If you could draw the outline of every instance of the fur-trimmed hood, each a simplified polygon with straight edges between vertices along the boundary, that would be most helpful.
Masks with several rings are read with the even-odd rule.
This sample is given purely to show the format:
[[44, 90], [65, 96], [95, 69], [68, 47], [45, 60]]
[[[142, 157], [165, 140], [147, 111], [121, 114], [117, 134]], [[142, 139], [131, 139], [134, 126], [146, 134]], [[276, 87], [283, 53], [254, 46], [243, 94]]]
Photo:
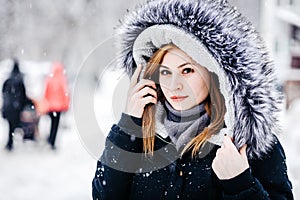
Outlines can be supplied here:
[[[243, 144], [248, 143], [248, 158], [260, 157], [269, 150], [274, 141], [274, 137], [279, 131], [277, 116], [280, 96], [275, 87], [274, 66], [270, 59], [262, 41], [250, 22], [224, 0], [152, 0], [128, 13], [117, 30], [117, 44], [119, 48], [118, 62], [130, 75], [137, 64], [144, 63], [162, 45], [172, 42], [184, 51], [208, 70], [217, 74], [219, 79], [221, 92], [225, 99], [227, 111], [225, 117], [226, 128], [222, 129], [221, 132], [233, 135], [235, 144], [239, 149]], [[222, 143], [220, 134], [210, 141], [218, 145]]]

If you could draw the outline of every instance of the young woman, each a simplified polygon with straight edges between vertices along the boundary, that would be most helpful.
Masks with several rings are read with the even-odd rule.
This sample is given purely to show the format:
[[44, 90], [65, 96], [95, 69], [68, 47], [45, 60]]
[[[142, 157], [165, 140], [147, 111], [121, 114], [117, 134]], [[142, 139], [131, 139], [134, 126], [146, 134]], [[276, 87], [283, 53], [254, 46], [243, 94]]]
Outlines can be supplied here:
[[176, 0], [170, 1], [158, 0], [149, 2], [128, 16], [125, 23], [120, 27], [121, 51], [120, 64], [130, 72], [140, 63], [131, 78], [131, 83], [128, 93], [126, 108], [118, 124], [113, 125], [107, 139], [104, 151], [97, 164], [97, 168], [93, 183], [93, 199], [254, 199], [293, 199], [291, 184], [287, 175], [284, 151], [276, 136], [278, 129], [276, 116], [278, 97], [275, 87], [272, 66], [259, 38], [250, 25], [238, 12], [223, 1], [189, 0], [182, 1]]

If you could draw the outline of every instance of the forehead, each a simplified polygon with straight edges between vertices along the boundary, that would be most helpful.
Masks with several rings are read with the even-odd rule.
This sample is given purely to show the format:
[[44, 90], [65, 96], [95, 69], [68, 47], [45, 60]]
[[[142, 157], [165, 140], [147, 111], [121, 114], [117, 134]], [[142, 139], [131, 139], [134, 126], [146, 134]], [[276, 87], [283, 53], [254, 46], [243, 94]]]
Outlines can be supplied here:
[[168, 50], [168, 51], [165, 55], [161, 63], [161, 64], [171, 68], [180, 66], [181, 64], [188, 63], [193, 63], [193, 61], [186, 53], [179, 49], [175, 48], [172, 48]]

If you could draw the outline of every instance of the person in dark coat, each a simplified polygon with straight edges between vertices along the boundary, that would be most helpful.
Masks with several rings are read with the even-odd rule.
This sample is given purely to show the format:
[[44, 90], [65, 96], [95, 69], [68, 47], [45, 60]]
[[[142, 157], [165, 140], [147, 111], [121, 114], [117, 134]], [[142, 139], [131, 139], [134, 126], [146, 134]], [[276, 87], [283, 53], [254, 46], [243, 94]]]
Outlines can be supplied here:
[[276, 114], [279, 110], [280, 96], [276, 88], [273, 65], [269, 58], [262, 42], [250, 23], [235, 9], [223, 0], [218, 1], [202, 0], [175, 0], [169, 1], [155, 0], [149, 1], [127, 16], [125, 21], [118, 30], [119, 42], [121, 50], [118, 59], [119, 64], [126, 69], [131, 78], [131, 82], [128, 93], [126, 106], [119, 122], [113, 125], [108, 135], [103, 153], [97, 164], [96, 172], [92, 184], [92, 193], [93, 199], [209, 199], [240, 200], [293, 199], [292, 186], [287, 174], [286, 159], [284, 151], [277, 136], [280, 131]]
[[13, 134], [15, 129], [20, 126], [20, 114], [23, 108], [27, 101], [27, 99], [25, 87], [23, 79], [23, 76], [19, 69], [19, 64], [17, 60], [15, 60], [14, 63], [13, 69], [10, 75], [3, 85], [2, 92], [3, 97], [2, 114], [3, 118], [7, 119], [7, 120], [9, 124], [9, 132], [8, 141], [6, 145], [6, 149], [11, 150], [12, 150], [13, 146]]

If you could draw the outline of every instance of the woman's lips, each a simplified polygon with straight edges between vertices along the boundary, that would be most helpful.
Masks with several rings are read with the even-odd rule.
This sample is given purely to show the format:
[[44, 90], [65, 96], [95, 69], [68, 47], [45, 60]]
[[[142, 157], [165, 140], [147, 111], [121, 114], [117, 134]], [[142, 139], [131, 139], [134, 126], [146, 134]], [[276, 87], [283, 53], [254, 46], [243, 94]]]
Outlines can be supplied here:
[[189, 96], [171, 96], [172, 101], [177, 102], [183, 101], [183, 100], [187, 98]]

